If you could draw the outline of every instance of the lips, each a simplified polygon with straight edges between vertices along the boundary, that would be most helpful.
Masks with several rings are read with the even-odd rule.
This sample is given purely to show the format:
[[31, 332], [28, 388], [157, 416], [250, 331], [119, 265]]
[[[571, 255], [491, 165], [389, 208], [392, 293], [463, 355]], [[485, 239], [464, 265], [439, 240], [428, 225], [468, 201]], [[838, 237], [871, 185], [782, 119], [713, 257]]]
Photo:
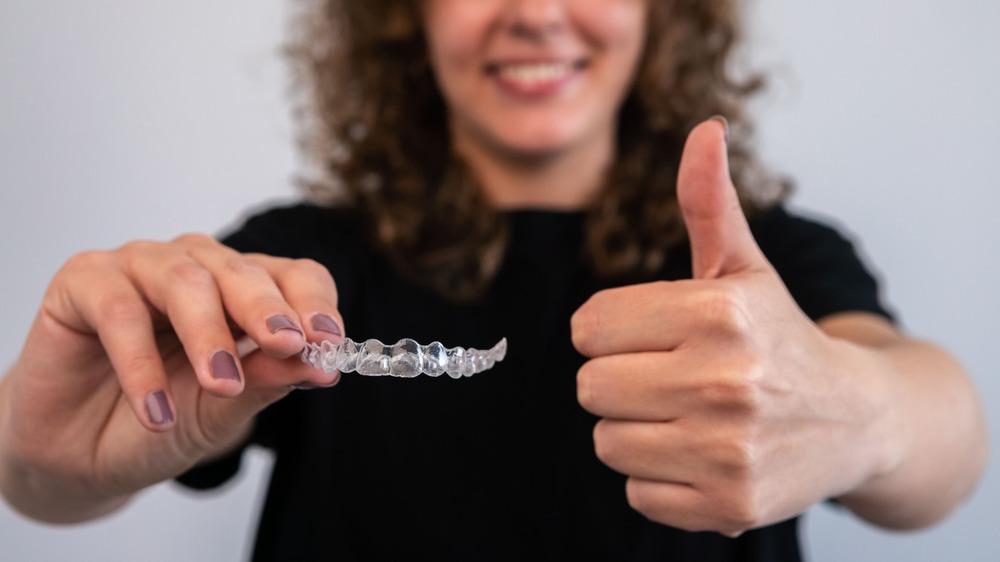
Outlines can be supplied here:
[[581, 70], [586, 67], [586, 60], [561, 60], [559, 61], [536, 61], [493, 63], [487, 66], [487, 73], [494, 77], [502, 87], [515, 93], [532, 95], [549, 93], [558, 90], [567, 83]]

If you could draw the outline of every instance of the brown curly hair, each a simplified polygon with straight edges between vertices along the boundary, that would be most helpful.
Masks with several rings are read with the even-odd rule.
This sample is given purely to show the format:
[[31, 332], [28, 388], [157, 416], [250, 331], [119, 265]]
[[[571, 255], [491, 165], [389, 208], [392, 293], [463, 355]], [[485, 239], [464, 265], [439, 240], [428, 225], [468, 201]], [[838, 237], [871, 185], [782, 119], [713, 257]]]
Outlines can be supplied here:
[[[408, 0], [304, 0], [296, 41], [290, 48], [304, 96], [299, 104], [304, 147], [321, 167], [321, 175], [304, 182], [313, 198], [353, 205], [363, 213], [373, 245], [404, 274], [454, 300], [470, 300], [483, 293], [499, 267], [508, 231], [503, 214], [492, 208], [473, 176], [450, 146], [447, 109], [434, 78], [419, 17], [419, 2]], [[760, 75], [735, 78], [731, 60], [740, 36], [740, 3], [736, 0], [650, 0], [647, 40], [634, 83], [619, 111], [616, 154], [599, 194], [586, 211], [584, 259], [599, 276], [624, 282], [646, 278], [660, 269], [669, 248], [684, 241], [686, 234], [676, 197], [676, 178], [684, 139], [696, 124], [713, 115], [724, 115], [731, 124], [729, 152], [732, 172], [748, 213], [783, 198], [786, 187], [763, 172], [748, 144], [751, 130], [745, 111], [746, 100], [763, 86]]]

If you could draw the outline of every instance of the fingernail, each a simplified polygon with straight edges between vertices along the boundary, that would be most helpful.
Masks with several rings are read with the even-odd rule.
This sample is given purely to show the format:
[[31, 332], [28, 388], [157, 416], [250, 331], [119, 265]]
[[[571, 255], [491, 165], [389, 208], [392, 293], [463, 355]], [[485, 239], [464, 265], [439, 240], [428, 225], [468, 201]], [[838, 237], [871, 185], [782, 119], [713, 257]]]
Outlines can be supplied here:
[[294, 390], [314, 390], [324, 388], [329, 388], [337, 385], [340, 379], [340, 375], [338, 372], [330, 382], [323, 384], [304, 381], [295, 384], [287, 385]]
[[165, 425], [173, 423], [174, 419], [174, 415], [170, 406], [169, 401], [163, 390], [150, 393], [145, 400], [145, 405], [149, 419], [153, 424], [160, 425]]
[[241, 376], [233, 356], [229, 352], [222, 350], [218, 350], [211, 356], [210, 363], [211, 375], [218, 380], [232, 380], [241, 381]]
[[329, 315], [319, 313], [312, 316], [311, 321], [312, 330], [329, 333], [338, 336], [342, 336], [342, 331], [338, 325]]
[[266, 320], [267, 325], [272, 334], [282, 330], [292, 330], [298, 332], [300, 335], [304, 333], [288, 315], [279, 314], [271, 317]]
[[724, 130], [724, 139], [728, 147], [729, 139], [729, 125], [728, 121], [724, 116], [720, 115], [715, 115], [710, 119], [719, 122], [723, 126]]

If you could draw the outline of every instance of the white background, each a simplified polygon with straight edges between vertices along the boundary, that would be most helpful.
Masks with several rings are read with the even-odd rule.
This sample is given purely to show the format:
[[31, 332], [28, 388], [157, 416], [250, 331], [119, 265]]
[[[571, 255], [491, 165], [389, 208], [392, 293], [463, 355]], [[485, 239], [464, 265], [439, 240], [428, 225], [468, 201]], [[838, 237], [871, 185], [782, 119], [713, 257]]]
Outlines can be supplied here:
[[[110, 248], [135, 238], [165, 239], [189, 230], [216, 233], [263, 203], [294, 197], [293, 178], [299, 169], [287, 96], [288, 78], [279, 50], [286, 31], [288, 4], [229, 0], [146, 2], [117, 0], [0, 0], [0, 331], [0, 364], [13, 363], [48, 279], [71, 253], [90, 248]], [[759, 104], [761, 146], [768, 163], [796, 179], [796, 207], [834, 217], [856, 239], [883, 279], [887, 297], [909, 331], [947, 345], [968, 366], [981, 390], [994, 435], [1000, 434], [1000, 382], [995, 375], [1000, 276], [995, 167], [1000, 121], [1000, 48], [994, 34], [1000, 26], [1000, 4], [993, 0], [847, 0], [818, 3], [795, 0], [758, 0], [752, 4], [754, 17], [752, 60], [774, 74], [772, 90]], [[169, 484], [155, 488], [110, 519], [66, 530], [27, 522], [0, 505], [0, 560], [223, 561], [246, 559], [269, 459], [254, 453], [239, 480], [216, 494], [191, 495]], [[892, 534], [870, 529], [825, 506], [811, 511], [803, 527], [811, 561], [995, 561], [1000, 553], [1000, 528], [993, 517], [1000, 498], [1000, 478], [992, 470], [973, 499], [944, 524], [920, 533]]]

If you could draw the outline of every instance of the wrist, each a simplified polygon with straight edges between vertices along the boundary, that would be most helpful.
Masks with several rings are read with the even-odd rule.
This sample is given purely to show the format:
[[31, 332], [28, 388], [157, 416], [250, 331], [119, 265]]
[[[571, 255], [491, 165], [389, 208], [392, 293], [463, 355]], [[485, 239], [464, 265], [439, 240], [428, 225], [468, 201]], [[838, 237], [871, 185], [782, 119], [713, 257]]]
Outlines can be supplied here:
[[868, 342], [860, 343], [834, 334], [826, 333], [826, 352], [822, 356], [827, 367], [824, 376], [830, 381], [825, 391], [836, 403], [831, 411], [836, 412], [838, 430], [830, 434], [839, 436], [831, 441], [830, 458], [836, 460], [829, 474], [832, 479], [824, 497], [835, 498], [845, 504], [855, 499], [877, 496], [883, 484], [901, 465], [910, 442], [905, 424], [899, 423], [898, 398], [895, 394], [894, 373], [879, 347]]
[[860, 470], [855, 481], [838, 494], [840, 500], [844, 502], [876, 495], [881, 483], [888, 479], [901, 465], [912, 440], [906, 425], [900, 422], [899, 401], [894, 392], [898, 387], [893, 380], [896, 375], [881, 350], [846, 340], [837, 340], [843, 367], [842, 373], [846, 373], [853, 392], [853, 399], [867, 415], [860, 417], [856, 426], [857, 436], [851, 445], [856, 454], [844, 456], [857, 464]]
[[883, 451], [887, 460], [878, 470], [842, 496], [841, 503], [866, 520], [886, 528], [901, 529], [921, 528], [940, 520], [972, 493], [985, 465], [986, 451], [985, 424], [974, 388], [964, 371], [954, 358], [933, 344], [900, 338], [895, 341], [872, 347], [869, 351], [873, 358], [869, 364], [887, 385], [888, 392], [883, 403], [884, 416]]

